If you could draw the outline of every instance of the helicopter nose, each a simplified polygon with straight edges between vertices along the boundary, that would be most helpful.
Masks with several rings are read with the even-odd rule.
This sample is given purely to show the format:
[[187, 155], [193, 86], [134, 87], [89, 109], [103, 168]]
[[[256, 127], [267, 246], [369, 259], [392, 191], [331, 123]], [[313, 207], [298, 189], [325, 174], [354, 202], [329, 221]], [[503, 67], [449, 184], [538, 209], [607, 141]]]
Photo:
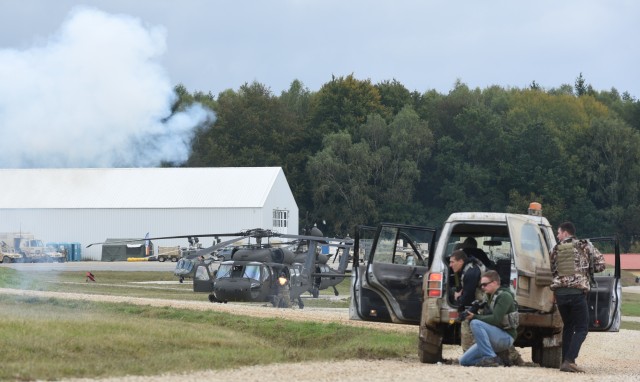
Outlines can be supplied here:
[[218, 300], [231, 301], [252, 301], [251, 284], [250, 279], [221, 279], [214, 282], [213, 292]]

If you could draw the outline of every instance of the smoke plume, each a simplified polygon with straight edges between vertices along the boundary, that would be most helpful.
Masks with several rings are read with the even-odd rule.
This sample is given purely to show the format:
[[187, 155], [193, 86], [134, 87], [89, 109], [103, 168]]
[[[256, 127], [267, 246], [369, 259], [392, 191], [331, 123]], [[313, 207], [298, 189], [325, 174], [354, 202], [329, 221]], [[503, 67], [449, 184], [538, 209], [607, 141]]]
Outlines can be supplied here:
[[172, 114], [171, 107], [176, 99], [168, 74], [159, 61], [166, 49], [166, 32], [164, 28], [144, 25], [140, 20], [129, 16], [108, 14], [95, 8], [75, 8], [57, 32], [45, 41], [22, 50], [1, 48], [0, 56], [0, 168], [54, 167], [144, 167], [157, 165], [162, 161], [178, 163], [187, 159], [190, 141], [197, 126], [215, 117], [198, 104], [184, 111]]

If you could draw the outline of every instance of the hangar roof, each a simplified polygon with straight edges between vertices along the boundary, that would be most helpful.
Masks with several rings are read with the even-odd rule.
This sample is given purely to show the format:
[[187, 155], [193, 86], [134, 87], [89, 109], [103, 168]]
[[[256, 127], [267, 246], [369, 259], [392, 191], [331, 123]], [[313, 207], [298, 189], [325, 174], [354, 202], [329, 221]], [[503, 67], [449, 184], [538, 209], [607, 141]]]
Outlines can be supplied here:
[[65, 208], [206, 208], [262, 207], [272, 189], [276, 184], [280, 192], [291, 192], [281, 167], [226, 167], [224, 168], [88, 168], [66, 169], [0, 169], [0, 208], [10, 209]]

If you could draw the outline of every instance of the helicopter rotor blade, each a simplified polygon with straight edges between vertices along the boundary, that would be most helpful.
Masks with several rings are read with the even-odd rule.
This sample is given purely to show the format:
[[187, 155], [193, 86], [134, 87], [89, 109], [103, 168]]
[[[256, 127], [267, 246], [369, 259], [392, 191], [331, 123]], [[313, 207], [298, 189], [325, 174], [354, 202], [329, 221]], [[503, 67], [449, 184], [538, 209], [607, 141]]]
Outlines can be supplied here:
[[194, 237], [216, 237], [241, 236], [245, 235], [245, 232], [237, 232], [235, 233], [207, 234], [193, 235], [195, 234], [185, 235], [171, 236], [155, 237], [135, 239], [120, 240], [118, 241], [100, 242], [92, 243], [87, 245], [86, 248], [88, 248], [94, 245], [115, 244], [123, 244], [148, 240], [150, 241], [152, 240], [175, 239]]
[[194, 255], [191, 255], [194, 257], [210, 255], [211, 253], [220, 248], [222, 248], [239, 241], [240, 241], [253, 236], [248, 235], [247, 236], [243, 236], [237, 237], [236, 238], [221, 242], [209, 247], [201, 249], [198, 249]]
[[282, 238], [287, 238], [305, 240], [309, 240], [319, 242], [330, 245], [340, 245], [338, 244], [332, 244], [332, 242], [339, 242], [343, 245], [349, 246], [353, 244], [353, 239], [339, 238], [331, 238], [318, 236], [298, 235], [286, 234], [282, 234], [278, 236]]

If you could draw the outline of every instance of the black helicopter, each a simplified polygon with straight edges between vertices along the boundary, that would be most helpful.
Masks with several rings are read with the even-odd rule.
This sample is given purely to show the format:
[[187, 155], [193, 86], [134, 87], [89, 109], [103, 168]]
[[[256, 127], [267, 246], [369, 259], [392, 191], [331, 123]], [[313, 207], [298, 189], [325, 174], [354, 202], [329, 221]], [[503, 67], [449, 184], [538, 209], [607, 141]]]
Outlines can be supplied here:
[[[220, 262], [217, 270], [213, 268], [213, 263], [201, 258], [194, 266], [193, 286], [195, 292], [209, 292], [209, 301], [224, 303], [231, 301], [256, 302], [270, 302], [277, 307], [289, 307], [292, 301], [296, 301], [301, 309], [304, 305], [300, 296], [307, 291], [317, 298], [320, 290], [332, 287], [337, 296], [338, 292], [335, 286], [343, 280], [349, 259], [348, 252], [353, 243], [350, 239], [335, 239], [323, 237], [320, 230], [314, 227], [308, 235], [279, 234], [272, 231], [259, 229], [247, 231], [249, 237], [255, 239], [255, 244], [233, 247], [230, 260]], [[330, 256], [319, 253], [319, 245], [337, 247], [336, 256], [345, 251], [346, 256], [340, 256], [341, 261], [337, 270], [330, 268], [327, 263]], [[270, 238], [280, 238], [295, 239], [290, 243], [272, 243]], [[268, 239], [267, 243], [263, 243], [264, 238]]]
[[[336, 285], [344, 279], [349, 257], [349, 251], [353, 245], [351, 238], [339, 239], [323, 237], [319, 228], [315, 227], [310, 230], [309, 235], [299, 235], [285, 234], [258, 228], [235, 233], [156, 237], [147, 240], [207, 237], [215, 237], [214, 245], [204, 248], [194, 238], [190, 244], [191, 251], [177, 263], [174, 273], [182, 279], [192, 276], [194, 292], [209, 292], [209, 301], [225, 303], [229, 301], [258, 302], [270, 302], [277, 307], [289, 307], [292, 301], [296, 301], [301, 309], [304, 305], [300, 296], [307, 291], [317, 298], [320, 290], [332, 287], [337, 296]], [[343, 252], [338, 270], [331, 269], [327, 264], [329, 256], [319, 253], [319, 245], [337, 247], [336, 256]], [[231, 260], [222, 261], [218, 255], [219, 251], [232, 245]], [[282, 243], [272, 242], [272, 238], [291, 239], [294, 242]], [[237, 243], [249, 239], [249, 244], [237, 247]], [[234, 237], [230, 240], [220, 241], [220, 237]], [[251, 239], [256, 240], [252, 245]], [[218, 269], [214, 267], [219, 264]]]

